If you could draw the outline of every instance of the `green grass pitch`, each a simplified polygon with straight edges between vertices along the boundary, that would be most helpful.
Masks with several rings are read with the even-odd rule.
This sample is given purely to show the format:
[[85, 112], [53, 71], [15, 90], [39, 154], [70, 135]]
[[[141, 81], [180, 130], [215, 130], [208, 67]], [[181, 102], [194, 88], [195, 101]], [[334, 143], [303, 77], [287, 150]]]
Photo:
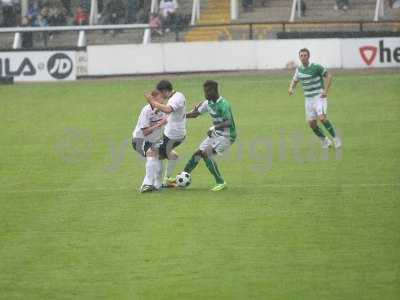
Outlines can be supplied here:
[[[329, 98], [329, 116], [343, 137], [343, 150], [323, 152], [304, 121], [304, 102], [300, 87], [294, 97], [286, 96], [290, 76], [247, 76], [202, 75], [172, 78], [175, 88], [185, 93], [190, 107], [202, 98], [202, 84], [205, 79], [219, 80], [221, 94], [231, 101], [238, 130], [238, 139], [230, 153], [218, 160], [220, 168], [229, 186], [228, 190], [218, 193], [208, 192], [214, 182], [202, 162], [194, 172], [191, 188], [143, 195], [137, 192], [144, 173], [144, 164], [131, 149], [130, 136], [140, 109], [144, 104], [143, 91], [153, 88], [157, 80], [86, 81], [63, 84], [0, 86], [0, 299], [399, 299], [400, 291], [400, 133], [400, 74], [337, 74]], [[205, 136], [210, 120], [207, 115], [198, 120], [188, 120], [188, 137], [178, 151], [184, 159], [178, 165], [178, 171], [183, 168], [185, 161]]]

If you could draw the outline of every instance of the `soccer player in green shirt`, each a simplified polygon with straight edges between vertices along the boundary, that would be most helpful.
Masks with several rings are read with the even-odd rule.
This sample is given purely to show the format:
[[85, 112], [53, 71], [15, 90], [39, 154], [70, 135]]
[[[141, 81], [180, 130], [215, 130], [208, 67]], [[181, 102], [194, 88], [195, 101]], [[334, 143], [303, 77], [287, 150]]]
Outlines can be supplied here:
[[305, 104], [306, 118], [310, 127], [317, 136], [321, 139], [323, 148], [327, 148], [331, 146], [332, 142], [322, 131], [317, 122], [319, 120], [329, 133], [333, 139], [334, 145], [337, 148], [341, 147], [341, 140], [337, 136], [333, 125], [327, 118], [327, 97], [332, 81], [332, 76], [325, 68], [318, 64], [310, 63], [310, 53], [308, 49], [304, 48], [299, 51], [299, 56], [301, 64], [296, 70], [288, 90], [289, 95], [293, 95], [296, 85], [300, 80], [303, 88], [305, 98]]
[[187, 163], [184, 170], [185, 172], [190, 173], [195, 169], [201, 159], [203, 159], [209, 171], [214, 177], [216, 181], [216, 185], [210, 191], [219, 191], [226, 188], [226, 183], [223, 178], [213, 157], [215, 154], [222, 155], [222, 153], [228, 149], [235, 140], [237, 135], [230, 104], [226, 99], [219, 95], [218, 88], [218, 83], [209, 79], [203, 84], [204, 93], [206, 100], [196, 105], [192, 111], [186, 114], [186, 118], [196, 118], [202, 114], [209, 113], [213, 122], [213, 126], [209, 128], [207, 133], [208, 137], [201, 143], [198, 149]]

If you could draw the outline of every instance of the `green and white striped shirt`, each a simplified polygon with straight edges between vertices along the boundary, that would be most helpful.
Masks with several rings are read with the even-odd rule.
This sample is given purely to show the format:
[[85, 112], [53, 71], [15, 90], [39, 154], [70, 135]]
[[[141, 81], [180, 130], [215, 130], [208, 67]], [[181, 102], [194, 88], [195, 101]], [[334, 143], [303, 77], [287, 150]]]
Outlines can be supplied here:
[[230, 103], [224, 98], [221, 96], [216, 102], [204, 100], [198, 108], [198, 111], [200, 114], [209, 113], [212, 119], [214, 126], [219, 124], [227, 120], [230, 120], [230, 127], [224, 128], [216, 129], [216, 134], [222, 136], [229, 138], [233, 143], [237, 136], [235, 124]]
[[323, 77], [326, 75], [327, 71], [325, 68], [318, 64], [311, 63], [306, 67], [301, 65], [297, 68], [293, 78], [294, 81], [301, 81], [303, 88], [305, 98], [315, 96], [321, 94], [324, 88], [324, 82]]

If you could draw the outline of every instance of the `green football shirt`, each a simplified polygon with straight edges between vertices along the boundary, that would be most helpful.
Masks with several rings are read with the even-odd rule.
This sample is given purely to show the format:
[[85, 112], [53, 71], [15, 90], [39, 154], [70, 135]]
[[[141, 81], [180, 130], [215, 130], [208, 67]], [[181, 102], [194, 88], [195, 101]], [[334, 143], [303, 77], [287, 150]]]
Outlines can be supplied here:
[[202, 102], [198, 109], [199, 113], [203, 114], [208, 112], [212, 119], [214, 127], [215, 126], [227, 120], [230, 120], [230, 126], [227, 128], [216, 129], [216, 134], [222, 136], [228, 137], [233, 143], [237, 136], [235, 124], [230, 104], [225, 98], [221, 97], [215, 102], [206, 100]]
[[324, 67], [318, 64], [311, 63], [305, 68], [302, 64], [297, 68], [293, 78], [296, 81], [300, 81], [303, 87], [304, 95], [306, 98], [315, 96], [321, 94], [324, 88], [324, 82], [323, 77], [326, 75], [327, 71]]

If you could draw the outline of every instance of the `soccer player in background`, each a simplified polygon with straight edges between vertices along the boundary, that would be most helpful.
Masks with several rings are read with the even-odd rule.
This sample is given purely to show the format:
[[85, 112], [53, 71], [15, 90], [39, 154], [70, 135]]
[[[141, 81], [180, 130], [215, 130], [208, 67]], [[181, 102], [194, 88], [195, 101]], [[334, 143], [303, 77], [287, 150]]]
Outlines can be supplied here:
[[310, 127], [313, 131], [321, 140], [323, 149], [331, 146], [332, 142], [322, 131], [317, 122], [319, 120], [329, 133], [334, 141], [334, 146], [337, 148], [341, 147], [341, 140], [337, 136], [333, 125], [327, 118], [327, 97], [332, 81], [332, 76], [323, 66], [314, 63], [310, 63], [310, 53], [308, 49], [304, 48], [299, 51], [299, 56], [301, 64], [296, 70], [288, 90], [289, 95], [293, 95], [295, 89], [298, 82], [301, 81], [303, 87], [305, 99], [305, 106], [306, 118]]
[[190, 173], [195, 169], [201, 159], [203, 159], [209, 171], [214, 177], [216, 181], [216, 185], [210, 191], [219, 191], [226, 188], [226, 184], [219, 170], [213, 155], [217, 154], [220, 155], [230, 147], [237, 137], [235, 125], [230, 103], [226, 99], [219, 95], [218, 88], [218, 83], [209, 79], [203, 85], [205, 100], [194, 107], [192, 111], [186, 114], [186, 118], [196, 118], [202, 114], [209, 113], [213, 122], [213, 126], [209, 128], [207, 133], [208, 137], [201, 143], [198, 149], [187, 163], [184, 170], [185, 172]]
[[[146, 158], [146, 174], [139, 192], [143, 193], [148, 192], [152, 192], [160, 189], [162, 184], [162, 176], [163, 168], [162, 163], [159, 159], [159, 148], [162, 143], [162, 130], [167, 121], [165, 113], [162, 112], [150, 104], [146, 104], [141, 111], [137, 124], [132, 134], [133, 137], [132, 142], [133, 149], [141, 155], [141, 156]], [[158, 103], [162, 103], [163, 99], [162, 95], [157, 91], [153, 91], [152, 94], [153, 99]]]
[[157, 85], [156, 89], [160, 92], [164, 99], [168, 99], [168, 102], [165, 104], [158, 101], [149, 93], [144, 93], [147, 100], [152, 106], [165, 113], [168, 114], [167, 123], [164, 129], [163, 138], [163, 142], [159, 149], [160, 159], [168, 159], [165, 177], [165, 184], [169, 187], [175, 187], [175, 178], [173, 175], [178, 158], [178, 154], [173, 149], [180, 145], [184, 141], [186, 134], [186, 99], [183, 93], [175, 91], [171, 83], [166, 80], [162, 80]]

